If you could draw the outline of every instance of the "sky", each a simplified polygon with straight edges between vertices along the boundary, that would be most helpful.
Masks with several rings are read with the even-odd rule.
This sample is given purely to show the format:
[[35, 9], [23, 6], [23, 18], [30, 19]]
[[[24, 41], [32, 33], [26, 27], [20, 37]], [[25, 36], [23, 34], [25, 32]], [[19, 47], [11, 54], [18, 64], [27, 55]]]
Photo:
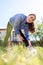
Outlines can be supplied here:
[[41, 20], [39, 19], [43, 18], [43, 0], [0, 0], [0, 28], [6, 28], [7, 26], [8, 20], [9, 22], [10, 17], [14, 16], [15, 14], [22, 13], [26, 15], [31, 14], [29, 13], [33, 13], [36, 14], [37, 18], [37, 20]]

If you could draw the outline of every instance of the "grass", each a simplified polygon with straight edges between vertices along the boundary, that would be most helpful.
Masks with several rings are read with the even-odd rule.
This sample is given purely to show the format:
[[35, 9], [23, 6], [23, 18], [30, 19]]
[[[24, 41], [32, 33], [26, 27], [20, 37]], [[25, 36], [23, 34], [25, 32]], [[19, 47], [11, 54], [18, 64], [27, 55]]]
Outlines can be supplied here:
[[16, 46], [12, 46], [11, 48], [4, 48], [0, 47], [0, 65], [43, 65], [43, 47], [37, 47], [39, 46], [35, 47], [33, 47], [37, 50], [37, 54], [36, 55], [32, 54], [33, 53], [29, 50], [30, 49], [26, 47], [21, 45], [14, 45]]

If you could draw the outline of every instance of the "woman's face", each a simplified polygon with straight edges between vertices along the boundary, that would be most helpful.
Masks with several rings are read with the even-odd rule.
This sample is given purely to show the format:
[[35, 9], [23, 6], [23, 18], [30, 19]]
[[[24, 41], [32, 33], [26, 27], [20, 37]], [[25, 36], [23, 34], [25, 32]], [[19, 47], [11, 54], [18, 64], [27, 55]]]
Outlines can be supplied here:
[[29, 15], [28, 17], [27, 15], [27, 23], [31, 23], [35, 21], [34, 20], [37, 18], [33, 15]]

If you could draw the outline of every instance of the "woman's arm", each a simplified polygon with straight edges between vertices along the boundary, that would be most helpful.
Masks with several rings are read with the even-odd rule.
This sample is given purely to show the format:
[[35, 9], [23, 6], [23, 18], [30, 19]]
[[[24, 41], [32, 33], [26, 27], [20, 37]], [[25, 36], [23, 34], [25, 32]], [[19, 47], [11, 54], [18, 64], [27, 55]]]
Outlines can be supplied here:
[[24, 30], [25, 36], [27, 40], [28, 44], [28, 46], [32, 46], [31, 42], [30, 41], [30, 37], [29, 33], [28, 28], [25, 28]]

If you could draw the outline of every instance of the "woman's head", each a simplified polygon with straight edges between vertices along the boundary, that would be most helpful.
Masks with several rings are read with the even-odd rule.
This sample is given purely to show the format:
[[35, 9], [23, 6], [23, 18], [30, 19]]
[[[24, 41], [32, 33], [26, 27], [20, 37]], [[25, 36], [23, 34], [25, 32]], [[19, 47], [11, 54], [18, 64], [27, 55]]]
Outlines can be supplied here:
[[27, 19], [27, 23], [31, 23], [35, 21], [36, 19], [36, 15], [34, 14], [30, 14], [28, 15], [26, 21]]
[[36, 29], [34, 21], [36, 20], [36, 15], [34, 14], [30, 14], [26, 17], [28, 18], [26, 19], [29, 26], [29, 31], [32, 33], [36, 32]]

